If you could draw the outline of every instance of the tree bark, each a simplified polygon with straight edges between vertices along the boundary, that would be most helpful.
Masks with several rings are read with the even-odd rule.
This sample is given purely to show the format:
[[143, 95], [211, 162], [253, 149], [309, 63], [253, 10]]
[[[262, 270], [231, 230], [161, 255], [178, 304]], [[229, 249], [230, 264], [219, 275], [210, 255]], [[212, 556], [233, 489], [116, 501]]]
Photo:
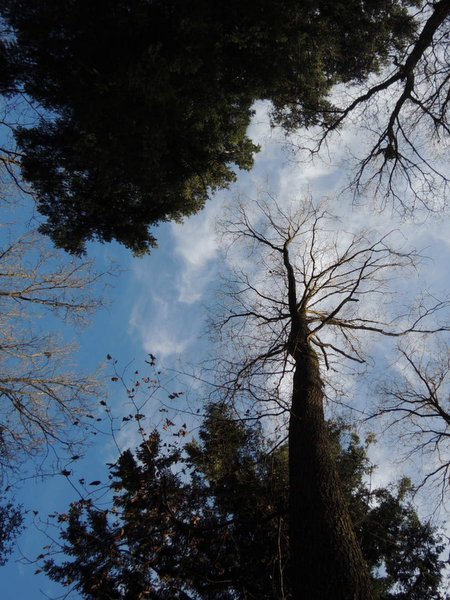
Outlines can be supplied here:
[[343, 496], [331, 449], [324, 417], [323, 403], [324, 395], [318, 359], [308, 340], [308, 330], [305, 317], [297, 314], [292, 326], [290, 352], [296, 363], [295, 368], [289, 434], [290, 522], [291, 579], [293, 600], [370, 600], [372, 596], [370, 575], [354, 531], [346, 502]]

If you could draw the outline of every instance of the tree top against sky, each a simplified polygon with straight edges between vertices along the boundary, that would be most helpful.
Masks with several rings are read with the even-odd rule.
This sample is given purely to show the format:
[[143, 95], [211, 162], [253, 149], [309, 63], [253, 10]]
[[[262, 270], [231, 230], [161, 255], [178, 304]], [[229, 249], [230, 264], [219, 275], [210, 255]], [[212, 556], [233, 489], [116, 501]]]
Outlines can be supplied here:
[[15, 88], [34, 100], [42, 117], [31, 125], [15, 128], [22, 174], [31, 185], [40, 212], [47, 220], [40, 228], [59, 246], [75, 254], [83, 252], [86, 240], [118, 241], [140, 254], [157, 243], [149, 227], [168, 220], [178, 220], [201, 209], [211, 192], [228, 186], [235, 178], [235, 168], [250, 169], [257, 147], [245, 136], [255, 100], [270, 100], [273, 105], [272, 120], [289, 130], [294, 127], [333, 124], [337, 112], [327, 97], [334, 84], [364, 81], [370, 74], [378, 72], [392, 55], [399, 55], [417, 27], [408, 9], [419, 3], [393, 0], [378, 2], [304, 2], [282, 1], [209, 3], [200, 0], [152, 2], [137, 0], [131, 2], [39, 1], [1, 0], [0, 11], [9, 28], [0, 56], [11, 64], [2, 88], [13, 91], [11, 70], [15, 77]]
[[[242, 422], [225, 403], [207, 405], [198, 436], [186, 444], [165, 442], [168, 438], [156, 430], [144, 435], [144, 440], [135, 452], [126, 449], [110, 468], [108, 501], [103, 487], [99, 503], [92, 495], [73, 502], [67, 512], [58, 516], [60, 539], [54, 537], [39, 561], [39, 566], [54, 580], [65, 585], [69, 598], [75, 589], [84, 598], [109, 598], [134, 599], [140, 597], [219, 600], [258, 598], [269, 600], [292, 598], [287, 523], [288, 456], [286, 444], [271, 450], [259, 423]], [[372, 487], [369, 479], [374, 468], [367, 456], [368, 441], [364, 447], [356, 434], [340, 422], [328, 424], [334, 453], [352, 515], [372, 576], [376, 600], [443, 598], [439, 588], [443, 582], [442, 540], [430, 523], [421, 521], [410, 502], [412, 487], [405, 478], [388, 487]]]

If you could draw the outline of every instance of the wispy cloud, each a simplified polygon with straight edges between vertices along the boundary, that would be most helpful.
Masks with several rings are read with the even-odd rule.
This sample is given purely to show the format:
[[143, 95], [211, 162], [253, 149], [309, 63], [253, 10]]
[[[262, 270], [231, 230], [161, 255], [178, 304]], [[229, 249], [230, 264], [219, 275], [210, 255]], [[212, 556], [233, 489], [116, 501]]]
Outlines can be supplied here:
[[203, 212], [190, 218], [182, 224], [172, 224], [171, 231], [173, 242], [173, 251], [178, 260], [176, 280], [177, 298], [178, 302], [192, 304], [201, 301], [208, 286], [215, 277], [215, 272], [212, 264], [217, 255], [218, 247], [215, 224], [222, 207], [222, 198], [217, 197], [206, 206]]
[[204, 327], [204, 316], [202, 308], [208, 288], [217, 275], [213, 265], [218, 249], [215, 236], [215, 220], [221, 205], [211, 202], [202, 213], [186, 220], [183, 224], [171, 225], [161, 228], [159, 235], [159, 248], [150, 256], [133, 262], [134, 290], [134, 300], [129, 319], [129, 331], [132, 336], [139, 339], [144, 351], [153, 353], [161, 359], [171, 359], [187, 353], [197, 342]]
[[143, 348], [146, 353], [153, 353], [162, 359], [185, 352], [195, 338], [183, 319], [180, 318], [180, 313], [167, 296], [151, 293], [149, 297], [145, 298], [141, 296], [134, 305], [130, 318], [130, 327], [140, 336]]

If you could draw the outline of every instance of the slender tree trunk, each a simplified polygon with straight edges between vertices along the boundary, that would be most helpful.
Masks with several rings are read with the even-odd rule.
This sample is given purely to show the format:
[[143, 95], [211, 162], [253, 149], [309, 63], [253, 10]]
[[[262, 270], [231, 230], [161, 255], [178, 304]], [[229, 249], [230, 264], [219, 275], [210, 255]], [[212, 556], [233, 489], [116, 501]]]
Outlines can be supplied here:
[[293, 600], [370, 600], [372, 596], [370, 576], [354, 531], [335, 466], [324, 418], [323, 403], [323, 387], [317, 358], [307, 339], [307, 329], [305, 321], [299, 316], [296, 324], [294, 324], [291, 353], [296, 361], [289, 432], [290, 520], [291, 573]]

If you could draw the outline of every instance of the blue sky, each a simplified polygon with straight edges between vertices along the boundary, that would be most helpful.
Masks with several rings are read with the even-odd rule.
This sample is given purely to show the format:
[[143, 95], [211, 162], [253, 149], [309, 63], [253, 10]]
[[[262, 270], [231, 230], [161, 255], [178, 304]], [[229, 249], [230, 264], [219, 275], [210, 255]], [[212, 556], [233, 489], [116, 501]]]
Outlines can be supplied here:
[[[283, 204], [305, 195], [331, 198], [333, 207], [341, 218], [339, 226], [344, 232], [372, 226], [382, 233], [395, 228], [402, 229], [397, 238], [423, 251], [430, 259], [406, 281], [392, 282], [402, 292], [407, 288], [411, 296], [422, 288], [446, 293], [450, 260], [450, 244], [447, 219], [434, 219], [428, 215], [416, 216], [415, 222], [404, 223], [388, 210], [382, 213], [376, 212], [368, 199], [363, 207], [355, 207], [349, 195], [339, 193], [345, 186], [347, 175], [345, 161], [360, 148], [360, 140], [350, 128], [331, 143], [326, 159], [301, 165], [287, 150], [283, 136], [269, 127], [265, 105], [259, 105], [249, 134], [263, 146], [251, 173], [239, 173], [237, 181], [229, 190], [218, 193], [207, 205], [204, 211], [180, 224], [163, 224], [156, 233], [160, 245], [150, 256], [136, 259], [117, 245], [90, 244], [89, 256], [95, 259], [98, 270], [103, 270], [112, 259], [118, 267], [116, 276], [109, 280], [108, 306], [97, 313], [84, 330], [65, 330], [65, 335], [76, 338], [79, 348], [76, 359], [82, 369], [93, 371], [104, 365], [100, 374], [109, 388], [109, 402], [117, 416], [128, 410], [123, 392], [111, 380], [111, 363], [105, 359], [108, 353], [118, 360], [118, 368], [129, 364], [127, 373], [140, 370], [147, 353], [152, 352], [169, 368], [187, 369], [214, 352], [206, 331], [206, 306], [212, 304], [214, 291], [220, 284], [220, 275], [225, 273], [231, 261], [239, 261], [239, 256], [223, 258], [215, 227], [225, 205], [238, 199], [247, 202], [260, 192], [269, 191]], [[2, 600], [35, 599], [49, 595], [54, 597], [63, 592], [41, 575], [34, 576], [36, 566], [24, 564], [17, 552], [0, 574]], [[29, 509], [39, 511], [39, 518], [55, 511], [63, 511], [76, 496], [73, 489], [63, 476], [41, 481], [30, 480], [17, 491], [17, 499]], [[88, 479], [101, 479], [105, 476], [104, 464], [114, 456], [114, 448], [108, 436], [97, 435], [76, 471]], [[28, 520], [28, 528], [19, 540], [20, 552], [27, 558], [33, 559], [46, 541]], [[376, 450], [375, 460], [384, 467], [378, 470], [380, 483], [389, 482], [398, 470], [391, 460], [393, 450], [380, 443]], [[385, 345], [372, 340], [371, 353], [387, 366]], [[131, 430], [119, 435], [121, 444], [133, 446], [138, 440]], [[356, 395], [366, 394], [365, 385], [355, 380], [350, 387]], [[156, 399], [148, 410], [155, 420], [159, 419]], [[28, 209], [24, 208], [17, 214], [22, 222]], [[196, 397], [192, 392], [190, 408], [195, 408]]]

